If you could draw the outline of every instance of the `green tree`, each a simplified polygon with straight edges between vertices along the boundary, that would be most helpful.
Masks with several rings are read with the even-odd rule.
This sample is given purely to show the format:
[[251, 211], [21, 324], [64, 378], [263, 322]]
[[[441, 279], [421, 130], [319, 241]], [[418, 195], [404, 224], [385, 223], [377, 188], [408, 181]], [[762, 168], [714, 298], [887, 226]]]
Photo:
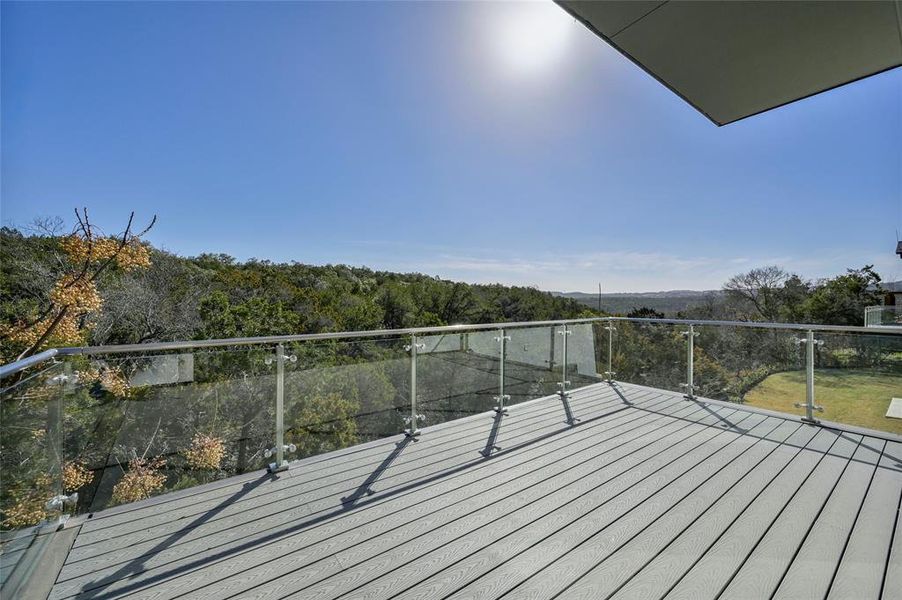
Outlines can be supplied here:
[[880, 284], [881, 278], [873, 269], [873, 265], [867, 265], [859, 269], [849, 269], [846, 274], [820, 282], [804, 303], [804, 313], [810, 322], [821, 324], [844, 325], [863, 325], [863, 315], [865, 307], [880, 304], [881, 292]]

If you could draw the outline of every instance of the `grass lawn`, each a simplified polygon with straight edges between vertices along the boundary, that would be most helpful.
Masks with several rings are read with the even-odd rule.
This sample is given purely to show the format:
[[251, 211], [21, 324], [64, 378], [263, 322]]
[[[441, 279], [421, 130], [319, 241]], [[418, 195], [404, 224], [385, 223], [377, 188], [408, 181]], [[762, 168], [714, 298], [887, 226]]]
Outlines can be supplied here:
[[[895, 433], [902, 434], [902, 419], [891, 419], [884, 416], [892, 397], [902, 397], [902, 375], [839, 369], [817, 371], [815, 375], [815, 402], [824, 407], [824, 412], [814, 416], [827, 420]], [[795, 414], [803, 414], [804, 410], [793, 407], [794, 402], [805, 402], [805, 371], [792, 371], [771, 375], [746, 394], [746, 403], [757, 407]]]

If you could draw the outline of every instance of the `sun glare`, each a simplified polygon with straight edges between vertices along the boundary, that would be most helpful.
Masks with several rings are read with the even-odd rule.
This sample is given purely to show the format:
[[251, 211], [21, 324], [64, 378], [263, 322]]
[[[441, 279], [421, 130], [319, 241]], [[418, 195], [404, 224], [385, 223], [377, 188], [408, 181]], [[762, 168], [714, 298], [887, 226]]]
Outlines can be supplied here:
[[505, 72], [519, 78], [544, 74], [561, 63], [567, 52], [574, 29], [573, 19], [550, 1], [524, 2], [513, 5], [504, 11], [504, 15], [492, 28], [490, 40], [493, 52]]

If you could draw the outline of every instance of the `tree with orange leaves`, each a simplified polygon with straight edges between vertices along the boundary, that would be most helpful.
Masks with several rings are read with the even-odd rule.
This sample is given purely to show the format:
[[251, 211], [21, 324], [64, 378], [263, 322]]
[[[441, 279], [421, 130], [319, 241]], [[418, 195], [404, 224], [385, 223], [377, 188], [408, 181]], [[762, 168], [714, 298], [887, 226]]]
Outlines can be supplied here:
[[91, 328], [90, 316], [102, 308], [103, 301], [97, 286], [102, 274], [115, 270], [127, 272], [148, 267], [150, 263], [150, 252], [141, 239], [155, 224], [156, 217], [139, 233], [133, 231], [134, 211], [130, 215], [124, 232], [113, 236], [105, 235], [90, 221], [87, 209], [75, 210], [77, 223], [72, 232], [60, 240], [59, 245], [62, 252], [61, 272], [35, 312], [13, 324], [0, 326], [0, 338], [23, 349], [14, 358], [18, 360], [34, 354], [49, 344], [68, 345], [83, 343], [85, 335]]

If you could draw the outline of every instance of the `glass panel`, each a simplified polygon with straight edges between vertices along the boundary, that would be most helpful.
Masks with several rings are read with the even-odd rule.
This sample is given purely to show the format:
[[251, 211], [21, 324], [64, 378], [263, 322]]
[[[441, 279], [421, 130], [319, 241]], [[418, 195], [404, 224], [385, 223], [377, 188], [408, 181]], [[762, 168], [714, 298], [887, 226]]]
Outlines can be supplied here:
[[266, 362], [274, 355], [270, 348], [255, 347], [235, 350], [223, 349], [190, 353], [83, 357], [73, 360], [78, 383], [65, 414], [65, 460], [84, 474], [79, 491], [78, 512], [88, 512], [266, 467], [264, 452], [274, 444], [275, 366]]
[[816, 417], [845, 424], [902, 434], [902, 418], [887, 417], [887, 412], [893, 398], [902, 398], [902, 335], [888, 335], [815, 333], [816, 338], [822, 342], [816, 348], [815, 375], [815, 403], [824, 407], [824, 412]]
[[606, 369], [607, 333], [603, 328], [605, 323], [594, 322], [596, 323], [577, 323], [569, 326], [571, 333], [568, 337], [568, 359], [567, 378], [570, 382], [568, 389], [573, 390], [600, 382], [604, 379], [603, 373]]
[[897, 327], [902, 326], [902, 306], [893, 305], [891, 306], [879, 306], [867, 307], [865, 310], [865, 326], [869, 327], [882, 326], [886, 326]]
[[505, 393], [510, 396], [508, 406], [526, 401], [558, 393], [561, 379], [561, 336], [556, 335], [560, 328], [545, 326], [543, 327], [529, 327], [506, 330], [511, 339], [507, 344], [505, 367]]
[[805, 414], [804, 408], [797, 408], [795, 403], [805, 403], [805, 347], [797, 342], [806, 333], [792, 330], [721, 326], [695, 326], [694, 371], [696, 395], [719, 400], [744, 403], [759, 407], [800, 416]]
[[28, 587], [45, 575], [40, 568], [41, 556], [51, 545], [61, 517], [72, 510], [58, 498], [56, 503], [49, 502], [63, 493], [63, 478], [61, 414], [71, 382], [65, 365], [44, 363], [33, 370], [12, 375], [2, 381], [0, 395], [0, 528], [0, 597], [11, 598], [26, 595]]
[[623, 321], [614, 321], [613, 356], [613, 370], [617, 381], [638, 384], [670, 391], [685, 392], [685, 387], [681, 385], [686, 382], [687, 358], [686, 337], [680, 334], [688, 329], [687, 326], [655, 323], [642, 323]]
[[297, 453], [285, 456], [290, 460], [336, 450], [373, 440], [402, 433], [405, 428], [404, 418], [409, 416], [410, 356], [407, 350], [408, 339], [390, 339], [332, 340], [287, 344], [284, 351], [297, 359], [285, 363], [285, 443], [297, 445]]
[[418, 353], [418, 412], [426, 416], [425, 423], [431, 425], [491, 410], [497, 403], [500, 385], [500, 330], [487, 330], [441, 335], [417, 337], [417, 341], [425, 345]]

